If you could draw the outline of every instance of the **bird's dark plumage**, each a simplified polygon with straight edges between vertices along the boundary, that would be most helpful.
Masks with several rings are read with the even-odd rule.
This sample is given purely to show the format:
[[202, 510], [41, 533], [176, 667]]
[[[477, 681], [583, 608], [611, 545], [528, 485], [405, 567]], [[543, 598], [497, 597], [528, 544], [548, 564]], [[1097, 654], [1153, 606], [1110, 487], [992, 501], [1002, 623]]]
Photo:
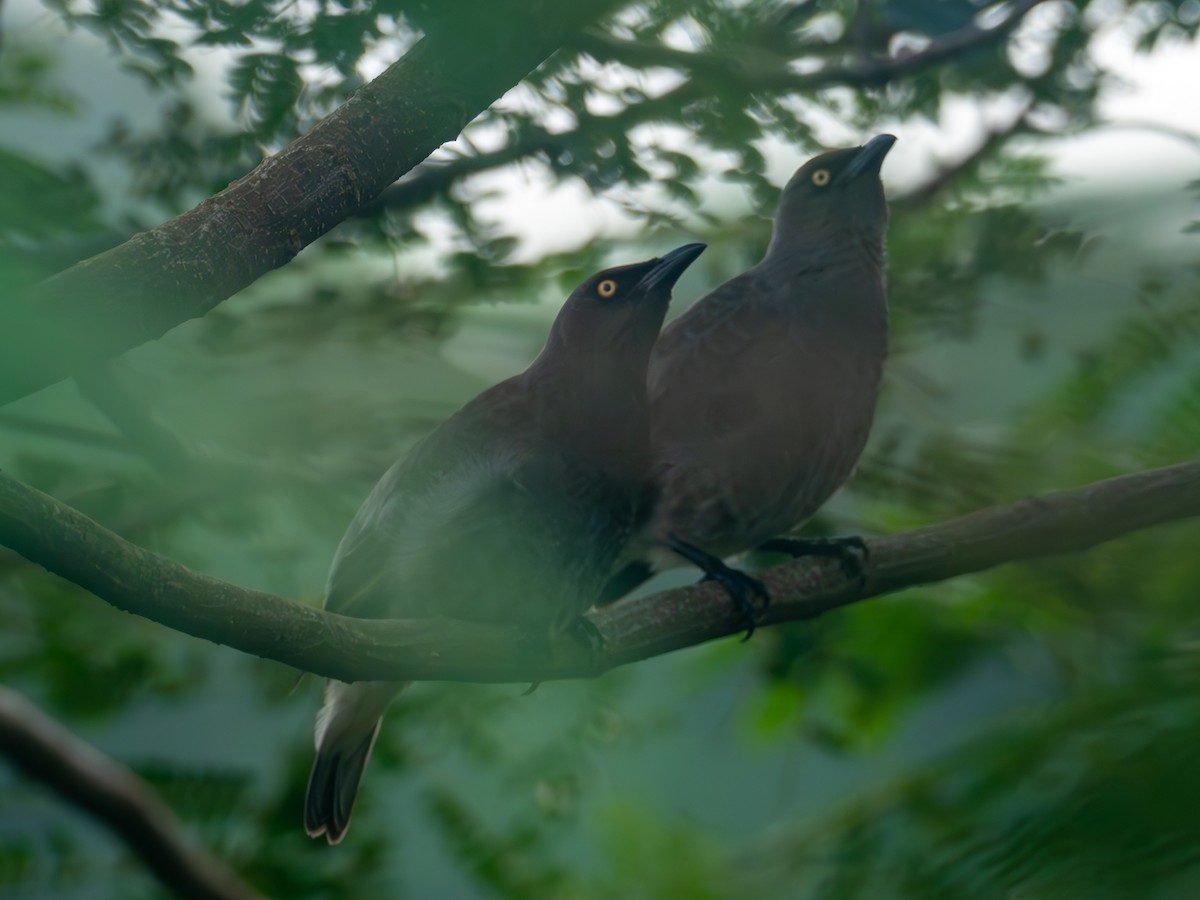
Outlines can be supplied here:
[[[433, 432], [383, 476], [352, 521], [336, 553], [325, 594], [327, 610], [364, 618], [413, 618], [435, 616], [519, 624], [538, 634], [562, 629], [579, 620], [597, 594], [643, 509], [650, 473], [648, 404], [645, 385], [647, 361], [664, 318], [674, 282], [705, 247], [691, 243], [659, 259], [603, 271], [576, 288], [556, 319], [543, 352], [526, 371], [483, 392]], [[345, 684], [331, 680], [316, 726], [317, 751], [305, 801], [305, 830], [336, 844], [346, 832], [356, 790], [378, 730], [380, 718], [403, 684], [377, 682]]]
[[828, 152], [802, 166], [785, 187], [775, 217], [772, 241], [761, 263], [710, 292], [664, 330], [654, 350], [649, 373], [653, 447], [656, 458], [657, 503], [603, 597], [612, 598], [649, 569], [680, 565], [684, 560], [669, 547], [680, 540], [722, 557], [748, 550], [805, 522], [845, 481], [859, 458], [870, 429], [886, 351], [885, 242], [887, 210], [878, 170], [896, 138], [881, 134], [862, 147]]

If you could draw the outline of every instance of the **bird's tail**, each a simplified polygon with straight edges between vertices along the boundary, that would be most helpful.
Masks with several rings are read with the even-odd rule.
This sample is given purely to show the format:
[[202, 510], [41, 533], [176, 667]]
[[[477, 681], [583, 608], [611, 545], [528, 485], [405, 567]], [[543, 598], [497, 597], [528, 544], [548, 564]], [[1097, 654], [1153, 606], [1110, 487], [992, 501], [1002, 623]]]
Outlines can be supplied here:
[[307, 788], [304, 815], [306, 832], [313, 837], [324, 835], [330, 845], [341, 842], [348, 828], [359, 783], [372, 751], [379, 729], [382, 715], [395, 697], [407, 684], [390, 682], [368, 682], [349, 684], [331, 680], [327, 683], [325, 702], [316, 719], [315, 736], [316, 753]]

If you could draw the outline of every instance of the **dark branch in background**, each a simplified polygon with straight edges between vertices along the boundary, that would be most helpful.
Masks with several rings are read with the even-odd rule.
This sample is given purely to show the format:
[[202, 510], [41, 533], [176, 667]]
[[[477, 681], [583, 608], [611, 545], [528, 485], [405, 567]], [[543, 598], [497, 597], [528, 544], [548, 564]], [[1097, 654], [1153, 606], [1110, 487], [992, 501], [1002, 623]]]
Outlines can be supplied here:
[[920, 50], [899, 57], [893, 60], [868, 60], [849, 67], [848, 79], [862, 79], [845, 83], [877, 86], [943, 63], [960, 55], [996, 42], [1012, 33], [1032, 9], [1046, 0], [1019, 0], [1009, 4], [1002, 18], [992, 26], [986, 27], [973, 23], [939, 37]]
[[156, 338], [187, 319], [201, 316], [237, 291], [293, 258], [300, 250], [353, 213], [445, 141], [455, 138], [466, 124], [568, 40], [616, 4], [616, 0], [539, 3], [535, 29], [502, 4], [480, 9], [468, 27], [444, 28], [422, 39], [401, 59], [306, 134], [218, 194], [180, 216], [37, 285], [5, 306], [0, 338], [0, 404], [21, 397], [94, 363]]
[[[223, 486], [207, 492], [198, 491], [190, 495], [189, 504], [193, 504], [202, 497], [274, 484], [292, 487], [327, 489], [331, 485], [357, 479], [368, 489], [375, 472], [367, 467], [330, 468], [272, 459], [248, 458], [229, 453], [207, 452], [194, 448], [181, 438], [173, 436], [188, 456], [156, 466], [167, 474], [179, 471], [171, 467], [177, 462], [192, 467], [191, 472], [207, 487], [219, 483]], [[159, 461], [148, 457], [147, 447], [133, 442], [129, 436], [10, 412], [0, 412], [0, 428], [40, 438], [59, 440], [92, 450], [100, 450], [143, 459], [154, 465]], [[134, 396], [132, 402], [146, 402]], [[163, 426], [166, 434], [174, 434]]]
[[105, 360], [76, 375], [75, 380], [79, 392], [97, 408], [153, 464], [167, 473], [182, 473], [191, 468], [194, 462], [193, 452], [179, 437], [154, 417], [145, 398], [132, 390], [123, 378], [123, 367], [118, 360]]
[[785, 59], [763, 61], [761, 53], [723, 54], [674, 50], [664, 45], [624, 40], [591, 29], [571, 46], [603, 62], [618, 62], [636, 68], [660, 66], [689, 72], [693, 77], [662, 95], [644, 100], [611, 115], [580, 115], [579, 124], [569, 132], [553, 133], [535, 128], [517, 137], [512, 143], [494, 151], [423, 164], [362, 208], [361, 214], [374, 214], [382, 208], [397, 210], [412, 209], [444, 193], [463, 178], [522, 160], [561, 153], [586, 135], [595, 136], [623, 132], [638, 124], [676, 117], [680, 108], [711, 96], [711, 80], [719, 80], [724, 87], [735, 83], [748, 93], [810, 92], [833, 86], [880, 87], [892, 81], [917, 74], [961, 54], [995, 44], [1009, 35], [1033, 7], [1046, 0], [1026, 0], [1012, 5], [1002, 19], [989, 29], [972, 24], [937, 38], [921, 50], [893, 58], [864, 60], [845, 65], [831, 64], [811, 72], [798, 73], [789, 68]]
[[[211, 578], [131, 544], [45, 494], [0, 473], [0, 543], [123, 610], [141, 615], [177, 630], [308, 671], [345, 680], [429, 680], [527, 682], [599, 675], [608, 669], [739, 632], [744, 627], [720, 586], [709, 583], [618, 603], [590, 616], [606, 641], [598, 653], [565, 638], [555, 640], [552, 660], [529, 659], [528, 644], [513, 628], [447, 620], [358, 620], [331, 614]], [[850, 582], [834, 562], [800, 560], [760, 573], [774, 600], [763, 624], [805, 619], [853, 602], [1019, 560], [1081, 551], [1138, 529], [1200, 515], [1200, 461], [1115, 478], [984, 510], [943, 523], [869, 541], [870, 563], [865, 586]]]
[[971, 50], [996, 42], [1010, 34], [1030, 10], [1046, 0], [1022, 0], [1011, 4], [1002, 19], [989, 28], [974, 23], [940, 36], [921, 49], [892, 58], [858, 60], [844, 65], [830, 65], [809, 73], [799, 73], [790, 68], [786, 59], [765, 57], [761, 54], [721, 54], [681, 51], [663, 45], [625, 40], [592, 30], [587, 32], [577, 47], [602, 62], [617, 62], [636, 67], [659, 66], [683, 70], [700, 79], [718, 79], [724, 85], [734, 84], [747, 91], [808, 91], [831, 85], [878, 87], [937, 65]]
[[1187, 129], [1173, 126], [1164, 123], [1131, 119], [1115, 119], [1096, 122], [1092, 127], [1093, 129], [1132, 130], [1154, 133], [1180, 141], [1189, 145], [1194, 149], [1200, 150], [1200, 135]]
[[54, 439], [78, 444], [84, 447], [126, 454], [137, 453], [136, 448], [124, 437], [103, 431], [73, 424], [57, 422], [2, 410], [0, 414], [0, 428], [21, 432], [37, 437]]
[[497, 169], [510, 163], [547, 153], [557, 153], [579, 138], [575, 132], [557, 135], [538, 127], [532, 127], [511, 143], [500, 149], [485, 154], [461, 155], [451, 160], [426, 162], [384, 190], [379, 196], [359, 210], [359, 215], [375, 215], [380, 209], [410, 209], [421, 205], [445, 193], [459, 180], [476, 173]]
[[88, 811], [124, 841], [170, 893], [191, 900], [252, 900], [260, 896], [239, 880], [225, 864], [198, 846], [187, 836], [175, 815], [143, 781], [122, 765], [81, 741], [15, 692], [0, 685], [0, 753], [29, 776], [40, 781], [68, 801]]
[[912, 210], [926, 205], [966, 174], [976, 168], [982, 161], [998, 152], [1010, 139], [1028, 130], [1028, 115], [1032, 107], [1027, 104], [1009, 125], [988, 131], [976, 148], [960, 160], [945, 166], [921, 185], [889, 203], [893, 210], [902, 211]]

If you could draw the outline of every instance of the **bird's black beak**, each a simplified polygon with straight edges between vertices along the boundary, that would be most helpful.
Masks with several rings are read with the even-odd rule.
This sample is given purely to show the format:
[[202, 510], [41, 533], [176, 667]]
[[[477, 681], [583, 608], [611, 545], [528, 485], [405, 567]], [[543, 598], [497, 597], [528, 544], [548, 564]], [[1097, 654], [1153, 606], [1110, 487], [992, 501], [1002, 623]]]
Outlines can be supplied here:
[[707, 245], [703, 243], [691, 243], [682, 246], [657, 259], [650, 270], [639, 280], [637, 287], [647, 292], [664, 289], [669, 291], [683, 273], [701, 254], [705, 250]]
[[839, 181], [844, 183], [849, 182], [866, 173], [877, 174], [880, 169], [885, 158], [898, 138], [890, 134], [881, 134], [869, 140], [866, 144], [859, 148], [856, 155], [842, 172]]

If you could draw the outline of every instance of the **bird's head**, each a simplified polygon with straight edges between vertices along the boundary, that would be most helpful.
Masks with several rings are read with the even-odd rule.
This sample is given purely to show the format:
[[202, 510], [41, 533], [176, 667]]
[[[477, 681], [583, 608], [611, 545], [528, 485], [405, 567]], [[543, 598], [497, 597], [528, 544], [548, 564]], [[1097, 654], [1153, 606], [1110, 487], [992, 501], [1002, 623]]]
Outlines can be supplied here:
[[649, 414], [646, 379], [650, 355], [664, 320], [673, 287], [686, 268], [704, 251], [706, 244], [692, 243], [645, 262], [606, 269], [589, 277], [572, 292], [555, 321], [543, 351], [522, 377], [538, 399], [542, 432], [550, 434], [567, 457], [584, 461], [621, 483], [643, 487], [650, 463]]
[[548, 350], [553, 345], [575, 355], [591, 350], [608, 355], [625, 352], [648, 355], [665, 317], [674, 285], [686, 269], [707, 247], [702, 243], [689, 243], [657, 258], [637, 263], [606, 269], [589, 277], [573, 291], [555, 321]]
[[785, 187], [775, 217], [774, 233], [769, 254], [777, 249], [786, 251], [801, 245], [807, 249], [825, 242], [843, 240], [851, 234], [882, 238], [887, 222], [887, 212], [880, 172], [883, 162], [896, 140], [892, 134], [880, 134], [860, 147], [830, 151], [811, 159], [796, 172]]

